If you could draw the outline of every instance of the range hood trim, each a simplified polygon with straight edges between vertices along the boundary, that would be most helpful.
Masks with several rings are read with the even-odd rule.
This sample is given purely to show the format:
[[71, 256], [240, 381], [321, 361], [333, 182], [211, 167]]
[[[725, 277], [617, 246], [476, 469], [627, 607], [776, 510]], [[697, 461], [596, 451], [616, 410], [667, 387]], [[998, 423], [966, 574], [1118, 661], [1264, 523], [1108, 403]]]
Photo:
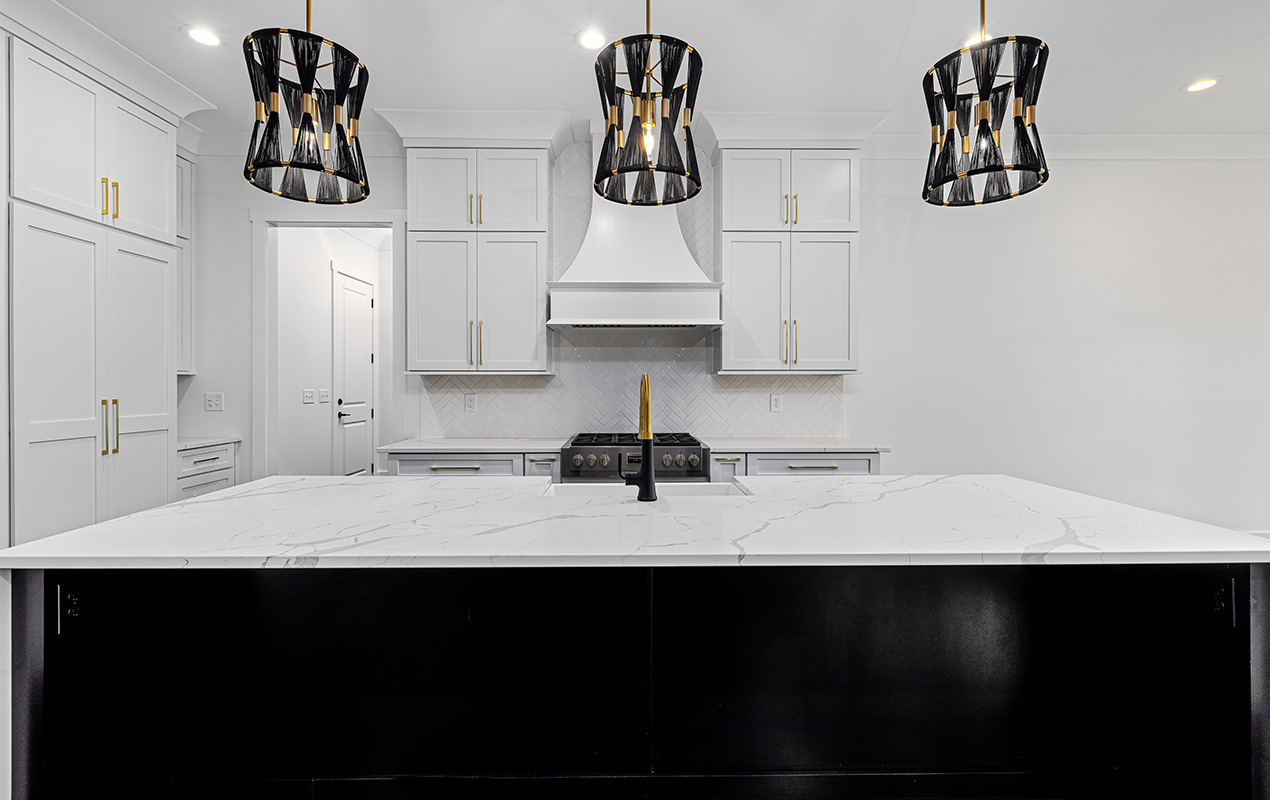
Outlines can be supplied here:
[[547, 326], [554, 329], [577, 327], [693, 327], [722, 328], [721, 303], [723, 282], [552, 281], [548, 283], [551, 313]]

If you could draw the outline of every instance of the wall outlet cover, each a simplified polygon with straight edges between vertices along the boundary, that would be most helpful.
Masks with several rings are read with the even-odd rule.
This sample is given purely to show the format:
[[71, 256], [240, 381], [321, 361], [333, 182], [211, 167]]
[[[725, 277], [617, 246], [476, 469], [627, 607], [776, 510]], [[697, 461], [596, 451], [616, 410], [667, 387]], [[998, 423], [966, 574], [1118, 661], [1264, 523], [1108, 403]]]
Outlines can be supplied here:
[[464, 394], [464, 411], [467, 413], [476, 413], [477, 409], [477, 394]]
[[210, 412], [224, 412], [224, 392], [208, 392], [204, 394], [205, 402], [205, 411]]
[[770, 413], [783, 413], [783, 395], [779, 394], [770, 394]]
[[302, 392], [302, 404], [313, 404], [316, 400], [316, 390], [310, 389], [304, 389]]
[[318, 397], [318, 402], [324, 404], [331, 403], [331, 390], [319, 390]]

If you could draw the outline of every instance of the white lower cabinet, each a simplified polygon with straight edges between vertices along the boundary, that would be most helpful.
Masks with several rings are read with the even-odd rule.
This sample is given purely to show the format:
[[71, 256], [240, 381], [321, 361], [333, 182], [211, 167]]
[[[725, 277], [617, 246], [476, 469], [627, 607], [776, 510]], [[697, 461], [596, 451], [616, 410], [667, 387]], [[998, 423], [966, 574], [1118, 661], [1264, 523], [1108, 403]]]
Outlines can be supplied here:
[[169, 313], [172, 280], [180, 267], [178, 249], [40, 209], [13, 204], [12, 276], [14, 543], [20, 543], [167, 503], [174, 471], [175, 399]]
[[528, 453], [524, 455], [524, 475], [529, 476], [550, 477], [553, 483], [561, 483], [561, 456], [559, 451], [544, 453]]
[[178, 451], [177, 457], [177, 500], [186, 500], [236, 485], [236, 454], [239, 443], [231, 443], [194, 447]]
[[731, 482], [734, 478], [745, 476], [747, 467], [745, 454], [731, 453], [712, 453], [710, 457], [710, 468], [709, 473], [711, 482]]
[[178, 480], [178, 500], [187, 500], [217, 491], [235, 486], [235, 476], [233, 470], [222, 470], [215, 472]]
[[485, 453], [464, 454], [448, 453], [390, 453], [388, 460], [388, 475], [407, 475], [441, 477], [470, 476], [523, 476], [525, 463], [523, 454]]
[[760, 476], [827, 475], [880, 474], [879, 454], [873, 453], [803, 453], [752, 453], [747, 456], [746, 475], [750, 477]]

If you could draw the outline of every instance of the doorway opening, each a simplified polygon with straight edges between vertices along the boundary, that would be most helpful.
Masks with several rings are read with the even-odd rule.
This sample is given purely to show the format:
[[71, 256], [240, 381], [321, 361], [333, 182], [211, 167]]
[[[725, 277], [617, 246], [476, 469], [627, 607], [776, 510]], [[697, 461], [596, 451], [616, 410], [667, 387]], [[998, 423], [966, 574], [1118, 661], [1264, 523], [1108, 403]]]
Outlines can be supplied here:
[[276, 227], [273, 241], [276, 247], [276, 359], [274, 363], [275, 434], [271, 473], [286, 475], [375, 475], [375, 450], [392, 414], [385, 406], [391, 402], [390, 356], [392, 337], [391, 315], [381, 297], [390, 294], [393, 275], [393, 227]]

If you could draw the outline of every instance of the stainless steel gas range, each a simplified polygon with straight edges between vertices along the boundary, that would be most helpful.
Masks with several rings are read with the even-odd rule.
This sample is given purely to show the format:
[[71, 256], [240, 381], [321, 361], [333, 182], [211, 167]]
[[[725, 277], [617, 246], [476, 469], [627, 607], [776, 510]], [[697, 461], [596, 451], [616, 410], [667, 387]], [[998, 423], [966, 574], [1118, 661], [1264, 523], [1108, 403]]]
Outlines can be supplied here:
[[[641, 446], [634, 433], [584, 433], [573, 436], [562, 449], [561, 470], [561, 482], [621, 482], [620, 473], [636, 472], [641, 467]], [[704, 482], [709, 480], [708, 463], [709, 450], [694, 436], [684, 433], [653, 433], [653, 445], [655, 474], [657, 482]]]

